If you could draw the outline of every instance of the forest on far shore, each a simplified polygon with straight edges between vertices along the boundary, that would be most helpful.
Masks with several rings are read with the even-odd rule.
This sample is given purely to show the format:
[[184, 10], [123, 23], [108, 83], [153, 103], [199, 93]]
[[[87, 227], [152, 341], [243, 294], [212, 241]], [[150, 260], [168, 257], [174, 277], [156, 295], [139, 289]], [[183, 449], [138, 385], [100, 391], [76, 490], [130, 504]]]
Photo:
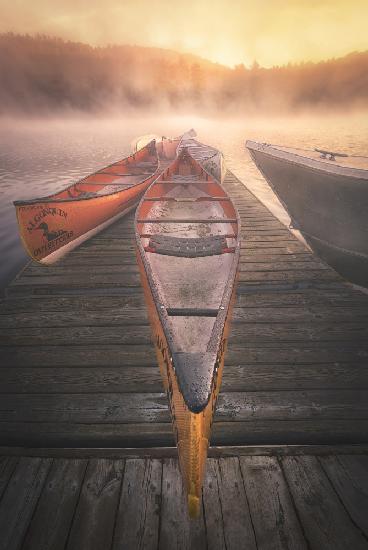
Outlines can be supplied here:
[[164, 49], [125, 45], [119, 46], [93, 47], [84, 43], [67, 42], [57, 38], [40, 35], [32, 36], [7, 33], [0, 35], [0, 113], [47, 114], [69, 110], [98, 113], [119, 110], [167, 109], [184, 112], [190, 108], [202, 113], [217, 112], [226, 113], [243, 112], [277, 112], [313, 109], [339, 110], [367, 106], [368, 92], [368, 52], [353, 52], [341, 58], [327, 60], [316, 63], [308, 62], [262, 69], [255, 61], [251, 67], [241, 65], [231, 68], [214, 63], [191, 54], [183, 54]]

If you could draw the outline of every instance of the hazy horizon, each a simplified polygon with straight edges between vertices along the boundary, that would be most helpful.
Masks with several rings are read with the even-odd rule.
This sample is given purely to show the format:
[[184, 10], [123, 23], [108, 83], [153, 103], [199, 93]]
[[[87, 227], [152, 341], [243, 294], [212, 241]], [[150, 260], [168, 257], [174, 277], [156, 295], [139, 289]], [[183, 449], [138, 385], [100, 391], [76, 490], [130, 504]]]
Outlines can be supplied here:
[[239, 65], [232, 69], [195, 56], [155, 48], [127, 46], [114, 46], [94, 48], [87, 44], [70, 42], [58, 38], [41, 35], [32, 36], [9, 33], [0, 35], [0, 114], [21, 113], [27, 115], [58, 112], [115, 113], [132, 111], [193, 112], [222, 116], [236, 112], [249, 114], [261, 112], [294, 113], [310, 109], [326, 111], [343, 110], [347, 113], [368, 105], [368, 52], [353, 52], [341, 58], [302, 64], [291, 64], [282, 67], [264, 68], [255, 63], [249, 68]]
[[208, 0], [189, 0], [185, 3], [165, 0], [157, 0], [153, 5], [151, 0], [128, 0], [123, 3], [119, 0], [106, 0], [102, 3], [97, 0], [56, 0], [52, 3], [45, 0], [0, 0], [1, 15], [0, 32], [31, 33], [42, 33], [54, 35], [69, 40], [103, 46], [114, 43], [138, 45], [171, 49], [184, 53], [191, 53], [231, 67], [242, 63], [249, 67], [255, 59], [263, 67], [269, 67], [304, 61], [318, 61], [346, 55], [349, 51], [365, 51], [368, 47], [366, 21], [368, 17], [368, 3], [364, 0], [301, 0], [295, 3], [288, 0], [232, 0], [231, 5], [225, 0], [213, 0], [209, 6]]

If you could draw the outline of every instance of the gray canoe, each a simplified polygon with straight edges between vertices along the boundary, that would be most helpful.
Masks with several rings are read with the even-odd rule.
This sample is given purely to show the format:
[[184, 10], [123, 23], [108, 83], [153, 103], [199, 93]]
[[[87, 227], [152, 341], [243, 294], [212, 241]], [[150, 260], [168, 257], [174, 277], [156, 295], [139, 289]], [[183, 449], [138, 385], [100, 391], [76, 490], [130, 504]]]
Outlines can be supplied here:
[[291, 217], [293, 227], [300, 230], [302, 234], [315, 253], [328, 263], [345, 278], [357, 284], [368, 287], [368, 158], [348, 155], [320, 150], [307, 150], [255, 142], [247, 140], [246, 145], [255, 163], [282, 203]]

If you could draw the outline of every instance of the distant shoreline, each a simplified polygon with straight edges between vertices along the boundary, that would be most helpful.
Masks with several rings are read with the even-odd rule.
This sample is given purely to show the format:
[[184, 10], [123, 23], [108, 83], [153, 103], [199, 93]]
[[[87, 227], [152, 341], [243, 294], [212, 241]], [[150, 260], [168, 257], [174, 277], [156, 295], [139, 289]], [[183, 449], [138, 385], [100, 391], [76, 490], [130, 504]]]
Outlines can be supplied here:
[[341, 110], [350, 111], [368, 106], [368, 52], [353, 52], [343, 57], [314, 63], [310, 62], [263, 69], [256, 61], [249, 69], [242, 64], [232, 68], [208, 61], [200, 57], [157, 48], [133, 46], [118, 46], [96, 47], [40, 35], [32, 36], [0, 33], [0, 114], [48, 116], [52, 114], [81, 113], [98, 115], [105, 113], [143, 113], [150, 110], [172, 113], [192, 112], [212, 116], [216, 114], [228, 116], [234, 114], [257, 115], [261, 112], [269, 114], [290, 112], [297, 113], [307, 110], [330, 112]]

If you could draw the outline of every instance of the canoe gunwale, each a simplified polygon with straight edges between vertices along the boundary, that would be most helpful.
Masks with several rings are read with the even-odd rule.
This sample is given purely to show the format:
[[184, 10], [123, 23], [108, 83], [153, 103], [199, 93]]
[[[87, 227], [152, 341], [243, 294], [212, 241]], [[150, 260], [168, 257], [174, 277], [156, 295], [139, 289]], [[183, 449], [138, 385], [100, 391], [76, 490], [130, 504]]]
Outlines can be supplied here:
[[247, 140], [245, 145], [252, 155], [252, 150], [270, 157], [276, 158], [287, 163], [303, 166], [317, 172], [338, 176], [343, 176], [351, 178], [354, 184], [354, 180], [368, 180], [368, 170], [358, 168], [342, 166], [338, 164], [328, 164], [317, 159], [313, 159], [305, 155], [295, 153], [290, 151], [285, 151], [277, 148], [277, 145], [275, 145]]
[[[122, 189], [101, 195], [97, 196], [83, 197], [75, 197], [59, 199], [57, 197], [60, 193], [64, 192], [76, 185], [81, 184], [88, 178], [98, 174], [110, 167], [123, 162], [129, 162], [129, 159], [133, 159], [134, 155], [141, 152], [145, 149], [151, 148], [155, 140], [153, 140], [134, 153], [118, 161], [116, 161], [94, 172], [71, 184], [54, 194], [27, 200], [18, 200], [13, 202], [14, 207], [34, 205], [38, 203], [69, 203], [79, 201], [84, 201], [94, 199], [99, 199], [120, 193], [144, 183], [155, 175], [159, 176], [161, 163], [156, 149], [156, 156], [157, 166], [154, 172], [138, 182], [131, 185], [125, 189]], [[100, 183], [99, 185], [107, 185], [109, 184]]]
[[105, 194], [92, 196], [70, 198], [56, 199], [45, 197], [47, 198], [38, 198], [25, 201], [16, 201], [12, 204], [17, 207], [26, 206], [42, 203], [48, 204], [51, 203], [55, 203], [59, 204], [64, 203], [70, 203], [82, 201], [98, 200], [115, 195], [121, 194], [136, 187], [146, 183], [150, 179], [156, 175], [156, 179], [160, 176], [161, 172], [160, 163], [157, 169], [153, 174], [138, 182], [128, 187], [114, 191]]

